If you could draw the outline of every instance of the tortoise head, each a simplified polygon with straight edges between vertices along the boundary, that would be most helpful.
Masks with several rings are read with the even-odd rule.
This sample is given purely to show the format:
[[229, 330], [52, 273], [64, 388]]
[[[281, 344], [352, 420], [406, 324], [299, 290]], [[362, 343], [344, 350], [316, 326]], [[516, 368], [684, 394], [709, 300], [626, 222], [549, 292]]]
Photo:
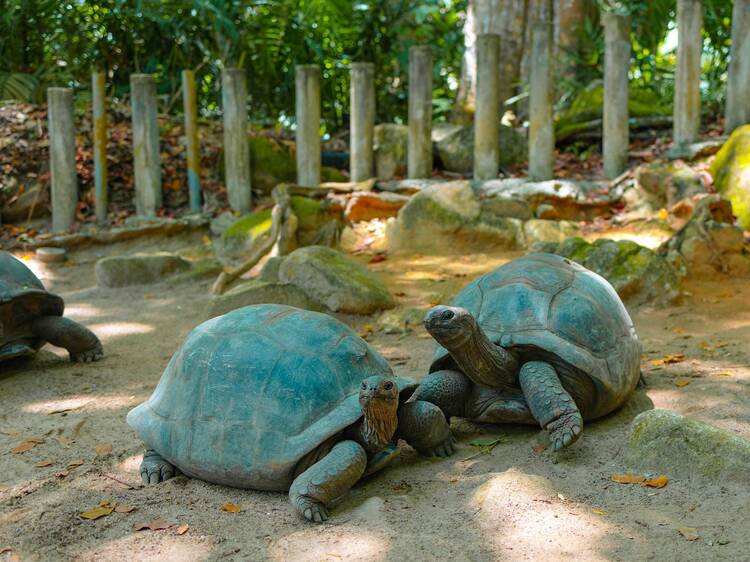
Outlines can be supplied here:
[[369, 409], [373, 407], [390, 409], [397, 408], [399, 400], [399, 392], [398, 387], [395, 381], [389, 378], [381, 376], [372, 376], [363, 380], [360, 386], [359, 398], [359, 402], [363, 409]]
[[439, 305], [431, 309], [425, 317], [423, 322], [425, 327], [430, 334], [437, 342], [448, 350], [463, 346], [471, 337], [476, 326], [473, 316], [464, 308]]

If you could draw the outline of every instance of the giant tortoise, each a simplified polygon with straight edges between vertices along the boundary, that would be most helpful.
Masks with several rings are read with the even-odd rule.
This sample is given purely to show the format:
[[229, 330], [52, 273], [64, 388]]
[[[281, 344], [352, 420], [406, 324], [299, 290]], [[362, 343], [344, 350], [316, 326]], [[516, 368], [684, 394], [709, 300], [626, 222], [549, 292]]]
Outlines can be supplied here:
[[101, 358], [103, 354], [102, 346], [98, 338], [87, 328], [69, 319], [62, 317], [64, 306], [63, 299], [57, 295], [47, 292], [41, 282], [28, 267], [8, 252], [0, 251], [0, 361], [32, 354], [46, 342], [67, 349], [71, 360], [75, 362], [95, 361]]
[[456, 297], [451, 306], [435, 306], [424, 318], [425, 327], [438, 343], [428, 376], [423, 380], [414, 398], [437, 404], [447, 417], [460, 416], [481, 422], [538, 424], [547, 429], [554, 451], [572, 444], [582, 432], [583, 421], [601, 417], [620, 407], [629, 397], [639, 381], [641, 346], [630, 317], [614, 289], [604, 278], [569, 260], [555, 255], [539, 253], [518, 258], [472, 281]]
[[442, 412], [430, 402], [407, 401], [417, 384], [394, 375], [386, 360], [348, 327], [329, 315], [273, 304], [243, 307], [202, 323], [192, 331], [170, 361], [151, 397], [128, 414], [127, 421], [148, 447], [140, 469], [144, 482], [154, 484], [174, 476], [176, 469], [189, 476], [233, 487], [289, 492], [290, 501], [303, 517], [316, 522], [328, 519], [326, 506], [353, 486], [359, 479], [381, 468], [396, 455], [395, 437], [401, 437], [421, 450], [447, 455], [453, 452], [453, 440]]

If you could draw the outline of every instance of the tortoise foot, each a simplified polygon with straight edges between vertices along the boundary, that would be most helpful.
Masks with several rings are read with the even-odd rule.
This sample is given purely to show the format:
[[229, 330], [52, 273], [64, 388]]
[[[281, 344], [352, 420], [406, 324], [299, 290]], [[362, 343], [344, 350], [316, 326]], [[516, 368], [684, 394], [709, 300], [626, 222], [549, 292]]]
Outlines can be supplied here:
[[167, 480], [175, 476], [176, 470], [174, 466], [152, 450], [147, 450], [144, 455], [140, 468], [141, 477], [145, 484], [153, 485]]
[[456, 441], [455, 437], [451, 434], [446, 439], [435, 446], [427, 449], [417, 449], [422, 455], [427, 456], [450, 457], [455, 451], [455, 447]]
[[551, 422], [545, 427], [549, 432], [549, 438], [553, 451], [558, 451], [569, 446], [576, 441], [582, 433], [583, 425], [583, 420], [579, 412], [566, 413]]
[[308, 497], [300, 496], [296, 502], [296, 507], [299, 513], [306, 519], [312, 522], [324, 522], [329, 518], [327, 510], [323, 504]]
[[81, 362], [79, 363], [92, 362], [97, 361], [103, 358], [103, 348], [100, 342], [98, 342], [94, 348], [84, 351], [76, 353], [70, 353], [70, 358], [72, 362]]

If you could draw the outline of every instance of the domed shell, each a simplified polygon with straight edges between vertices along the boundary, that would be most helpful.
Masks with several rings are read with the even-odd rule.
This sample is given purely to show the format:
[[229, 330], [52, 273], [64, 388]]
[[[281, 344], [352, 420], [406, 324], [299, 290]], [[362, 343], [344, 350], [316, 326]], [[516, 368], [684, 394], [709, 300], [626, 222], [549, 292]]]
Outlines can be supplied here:
[[[62, 316], [64, 309], [64, 303], [61, 297], [47, 292], [41, 282], [27, 266], [8, 252], [0, 251], [0, 310], [0, 323], [3, 317], [12, 318], [13, 326], [1, 325], [4, 329], [0, 331], [0, 360], [18, 355], [15, 347], [5, 345], [14, 341], [14, 326], [20, 326], [38, 316]], [[32, 342], [27, 342], [21, 347], [28, 350], [38, 349], [43, 343], [40, 339]], [[26, 343], [30, 344], [32, 348], [26, 348]]]
[[[457, 295], [452, 304], [466, 309], [472, 313], [491, 341], [508, 349], [516, 350], [523, 360], [548, 360], [555, 365], [564, 385], [574, 396], [585, 417], [589, 419], [604, 415], [619, 406], [629, 395], [639, 380], [641, 347], [630, 316], [613, 287], [602, 277], [578, 264], [560, 256], [539, 253], [521, 257], [472, 281]], [[438, 345], [430, 371], [452, 367], [452, 359], [443, 347]]]
[[[146, 444], [189, 476], [229, 486], [267, 490], [287, 490], [291, 484], [298, 461], [361, 417], [358, 394], [362, 380], [372, 375], [392, 376], [392, 370], [386, 361], [350, 328], [328, 315], [281, 305], [266, 304], [241, 308], [203, 323], [194, 329], [171, 359], [151, 397], [128, 414], [127, 421]], [[406, 379], [394, 378], [403, 394], [415, 385]]]

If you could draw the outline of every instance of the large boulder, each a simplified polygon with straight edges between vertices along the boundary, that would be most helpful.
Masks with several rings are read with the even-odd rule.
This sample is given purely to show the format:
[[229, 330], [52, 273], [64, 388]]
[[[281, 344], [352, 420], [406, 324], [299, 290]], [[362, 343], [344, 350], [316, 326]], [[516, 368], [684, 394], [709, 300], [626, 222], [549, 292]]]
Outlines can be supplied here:
[[356, 192], [352, 193], [346, 205], [344, 218], [349, 222], [367, 221], [378, 218], [387, 218], [397, 216], [399, 210], [409, 201], [409, 197], [398, 193], [382, 192]]
[[258, 279], [254, 279], [233, 288], [224, 294], [213, 297], [208, 306], [207, 317], [212, 318], [226, 313], [232, 310], [246, 306], [257, 304], [270, 303], [282, 304], [313, 311], [322, 311], [326, 310], [320, 303], [310, 298], [300, 289], [293, 285], [270, 282]]
[[251, 169], [251, 185], [254, 190], [269, 193], [278, 183], [294, 182], [296, 178], [296, 160], [293, 143], [281, 141], [273, 137], [261, 135], [253, 135], [248, 138], [250, 151]]
[[[449, 171], [459, 173], [471, 173], [473, 169], [474, 139], [473, 125], [458, 128], [439, 137], [435, 143], [435, 147], [444, 168]], [[500, 140], [499, 163], [501, 167], [516, 164], [526, 160], [528, 153], [528, 142], [525, 136], [508, 126], [500, 125]]]
[[376, 311], [392, 308], [394, 304], [393, 297], [380, 279], [365, 267], [342, 253], [327, 247], [319, 246], [310, 246], [295, 250], [283, 260], [279, 267], [278, 274], [279, 281], [283, 284], [291, 284], [303, 291], [311, 300], [323, 304], [329, 311], [356, 314], [370, 314]]
[[690, 218], [685, 225], [659, 248], [659, 254], [665, 257], [677, 268], [694, 277], [711, 278], [719, 274], [728, 274], [734, 276], [742, 276], [750, 274], [750, 257], [745, 250], [744, 234], [741, 228], [735, 226], [731, 203], [717, 194], [710, 194], [698, 200]]
[[683, 162], [678, 160], [673, 162], [664, 162], [658, 161], [640, 166], [635, 173], [637, 185], [647, 193], [654, 197], [661, 207], [671, 207], [682, 199], [706, 192], [706, 188], [702, 174], [694, 170]]
[[95, 274], [99, 287], [115, 288], [133, 285], [140, 285], [156, 283], [176, 274], [188, 271], [191, 267], [190, 262], [176, 255], [166, 252], [147, 254], [136, 254], [129, 256], [113, 256], [100, 259], [95, 266]]
[[374, 127], [374, 150], [376, 178], [386, 180], [398, 176], [402, 176], [406, 174], [407, 156], [408, 127], [404, 125], [392, 124], [379, 124]]
[[581, 238], [573, 237], [561, 243], [544, 243], [532, 245], [531, 251], [545, 251], [566, 257], [599, 274], [610, 282], [623, 300], [630, 304], [635, 305], [651, 302], [659, 304], [669, 303], [678, 296], [681, 279], [680, 273], [663, 257], [651, 250], [631, 241], [619, 240], [599, 239], [592, 244]]
[[524, 223], [523, 230], [525, 245], [530, 247], [537, 243], [561, 243], [568, 238], [577, 236], [581, 233], [578, 227], [575, 223], [568, 221], [562, 221], [539, 219], [532, 219]]
[[750, 125], [745, 125], [735, 130], [721, 149], [717, 154], [710, 168], [710, 172], [713, 177], [716, 190], [731, 201], [732, 207], [741, 227], [746, 230], [750, 230]]
[[388, 248], [392, 251], [417, 251], [427, 253], [440, 253], [448, 251], [463, 251], [470, 248], [482, 247], [485, 251], [488, 247], [517, 248], [522, 238], [521, 221], [511, 218], [499, 217], [486, 213], [482, 214], [482, 206], [470, 183], [466, 181], [453, 181], [430, 186], [413, 196], [409, 202], [400, 210], [396, 219], [389, 219], [386, 232]]
[[[506, 214], [502, 216], [516, 216], [516, 218], [526, 219], [535, 216], [539, 218], [551, 218], [569, 220], [592, 220], [597, 217], [610, 215], [612, 202], [609, 196], [607, 182], [564, 180], [560, 179], [536, 182], [520, 178], [485, 180], [477, 189], [484, 209], [508, 213], [515, 211], [517, 215]], [[526, 206], [518, 206], [523, 201]]]
[[732, 433], [703, 422], [686, 417], [674, 411], [657, 409], [641, 413], [633, 420], [623, 454], [624, 463], [638, 471], [663, 473], [671, 477], [690, 479], [701, 479], [713, 482], [732, 481], [750, 485], [750, 441]]

